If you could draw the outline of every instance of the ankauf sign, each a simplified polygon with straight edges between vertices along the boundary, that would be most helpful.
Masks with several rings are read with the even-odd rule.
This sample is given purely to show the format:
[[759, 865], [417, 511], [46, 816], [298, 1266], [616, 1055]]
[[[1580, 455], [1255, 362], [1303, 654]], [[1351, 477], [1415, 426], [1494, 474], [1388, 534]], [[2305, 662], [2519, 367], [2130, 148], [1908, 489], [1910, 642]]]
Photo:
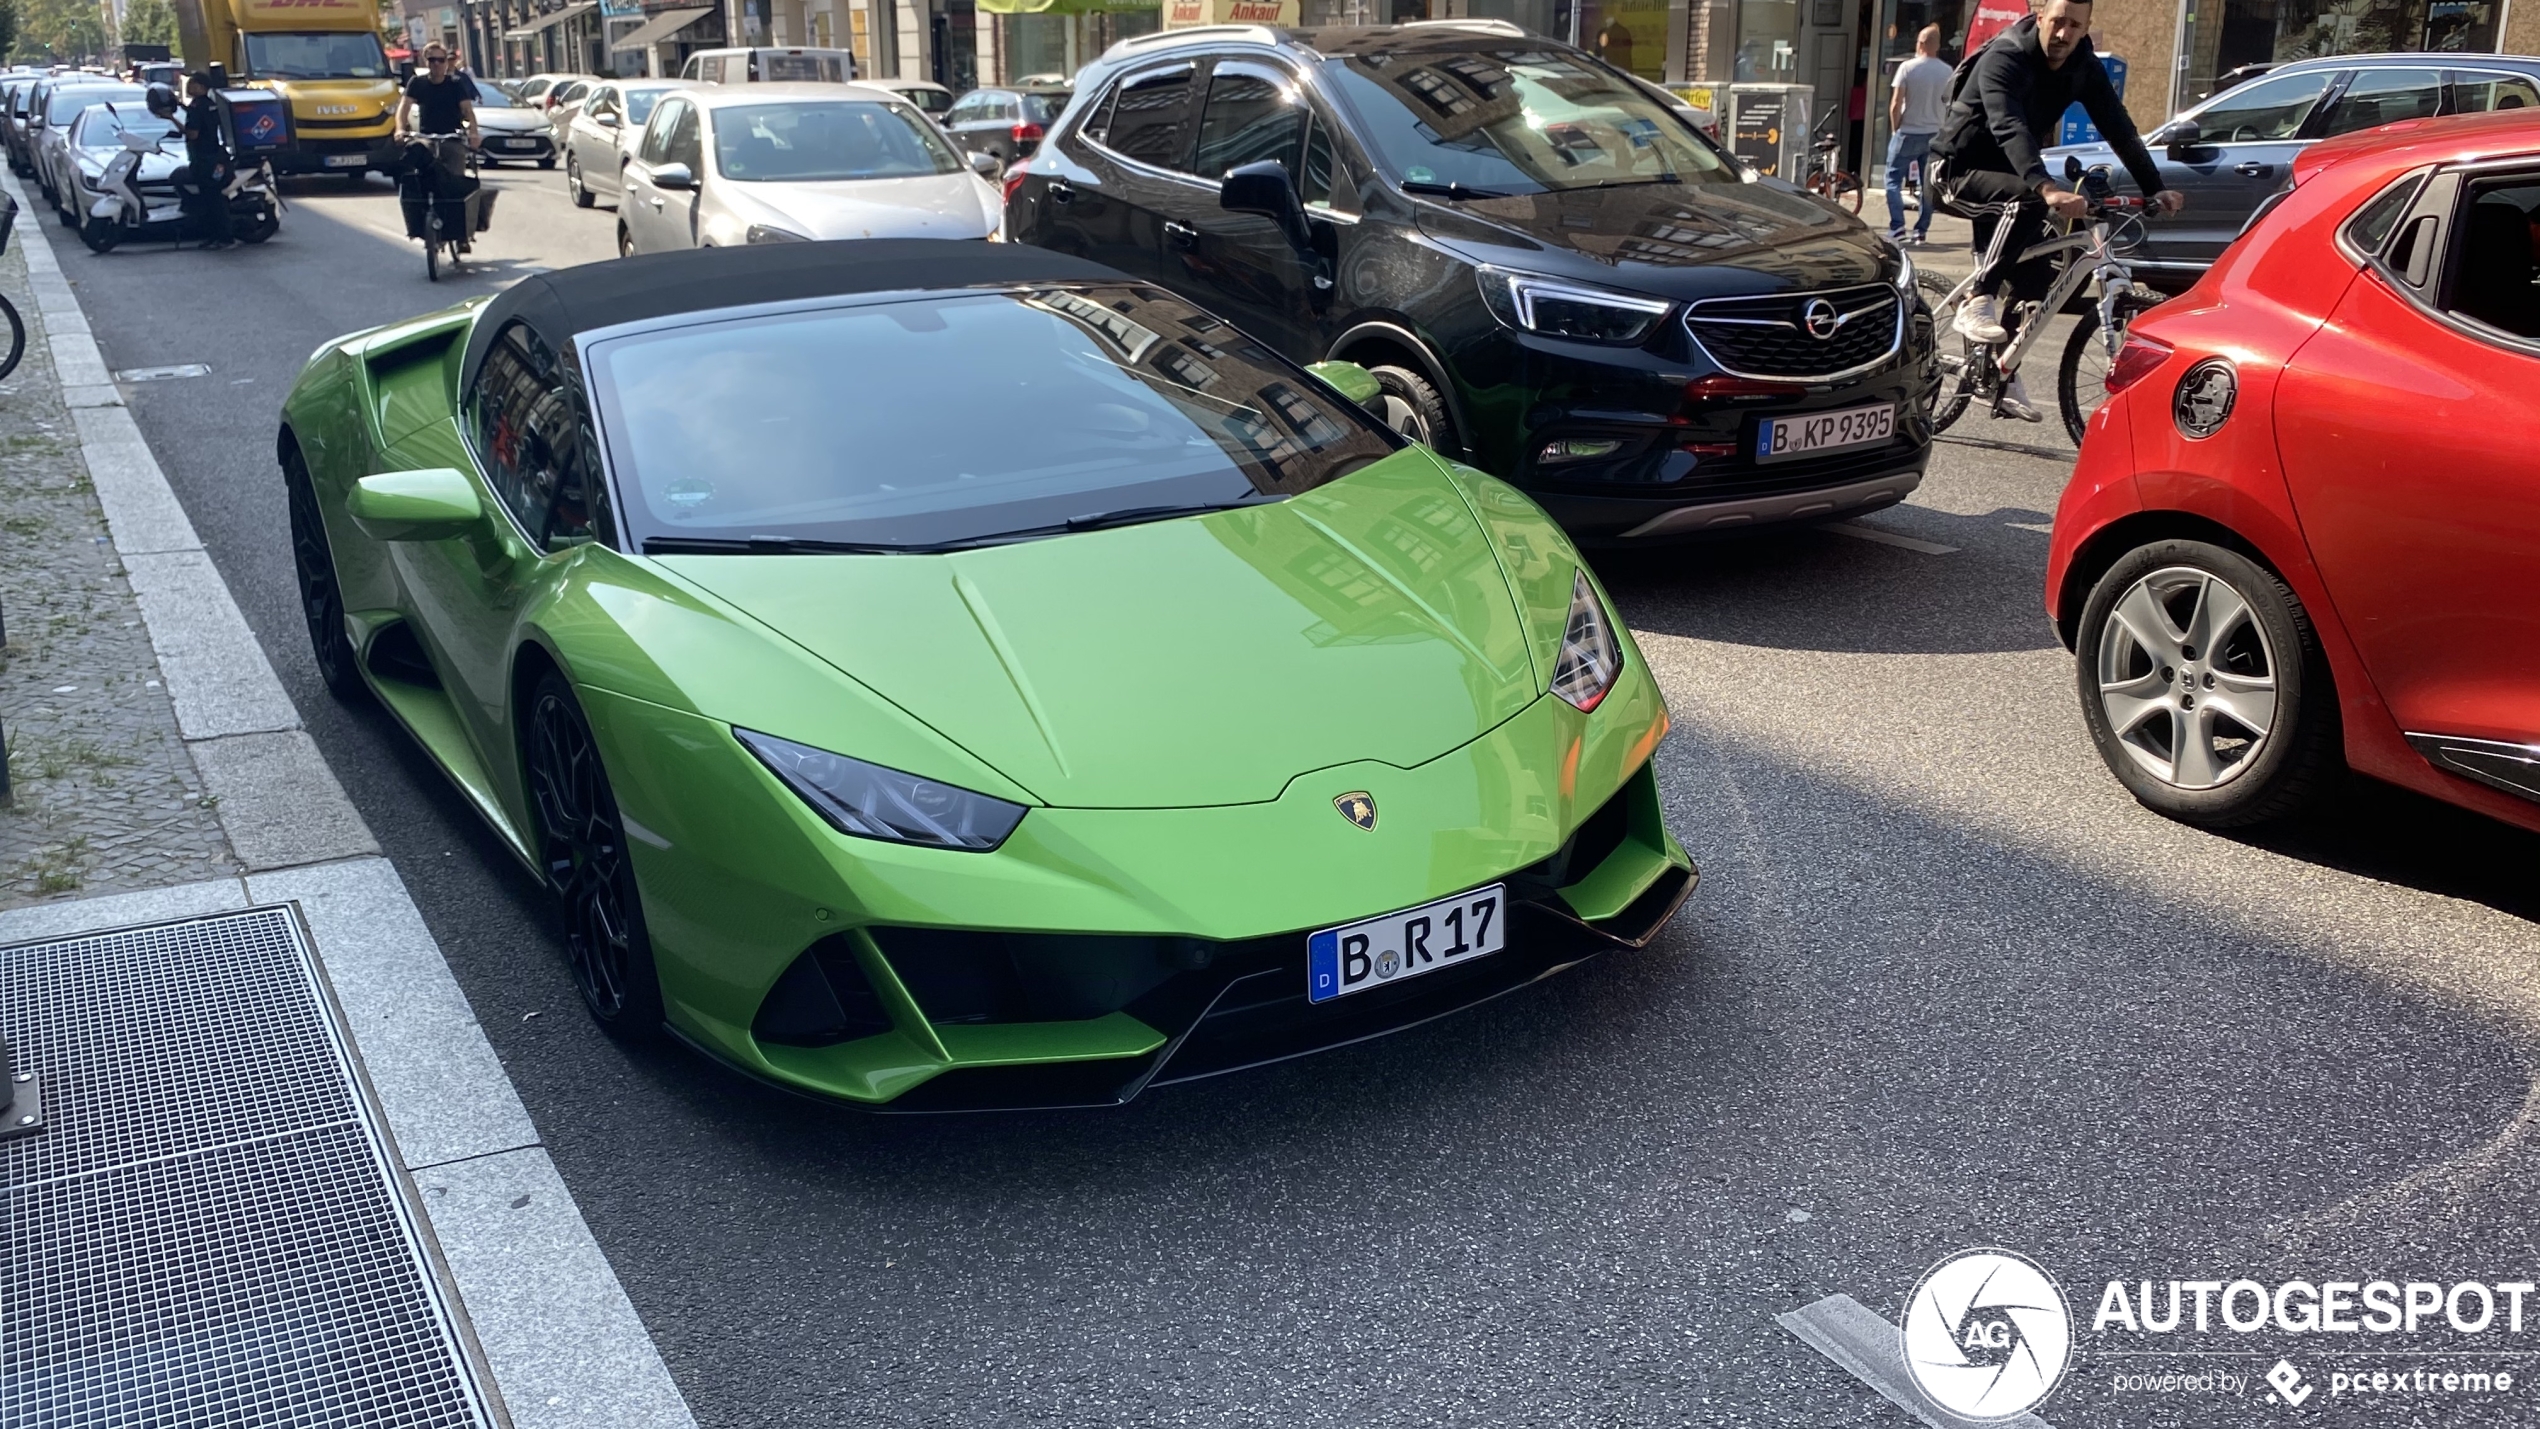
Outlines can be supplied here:
[[1210, 24], [1257, 24], [1275, 26], [1297, 26], [1300, 22], [1300, 0], [1164, 0], [1162, 25], [1166, 29]]

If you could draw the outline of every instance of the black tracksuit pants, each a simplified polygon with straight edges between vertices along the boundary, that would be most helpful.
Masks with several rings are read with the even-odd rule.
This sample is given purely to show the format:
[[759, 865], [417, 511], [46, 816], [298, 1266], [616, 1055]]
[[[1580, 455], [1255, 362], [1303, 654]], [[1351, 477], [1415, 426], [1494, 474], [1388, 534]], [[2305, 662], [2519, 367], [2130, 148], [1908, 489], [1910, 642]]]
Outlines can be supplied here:
[[2036, 190], [2012, 174], [1985, 170], [1954, 173], [1943, 162], [1940, 177], [1944, 204], [1972, 220], [1978, 266], [1974, 294], [1994, 294], [2007, 276], [2013, 303], [2043, 300], [2058, 270], [2050, 257], [2021, 264], [2018, 256], [2047, 237], [2048, 209]]

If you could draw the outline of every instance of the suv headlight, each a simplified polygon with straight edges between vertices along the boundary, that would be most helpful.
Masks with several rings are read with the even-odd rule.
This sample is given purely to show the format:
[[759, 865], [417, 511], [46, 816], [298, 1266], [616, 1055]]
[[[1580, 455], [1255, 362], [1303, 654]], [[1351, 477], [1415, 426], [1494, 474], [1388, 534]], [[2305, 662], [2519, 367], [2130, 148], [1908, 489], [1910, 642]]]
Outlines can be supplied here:
[[763, 224], [751, 224], [746, 232], [745, 239], [748, 244], [757, 244], [811, 241], [806, 236], [778, 226]]
[[1578, 341], [1619, 345], [1640, 343], [1674, 306], [1671, 301], [1600, 289], [1553, 278], [1484, 266], [1475, 270], [1484, 303], [1503, 325], [1540, 335]]
[[1574, 575], [1574, 591], [1550, 687], [1553, 693], [1583, 712], [1592, 712], [1616, 683], [1622, 668], [1621, 644], [1583, 568]]
[[1901, 247], [1896, 250], [1899, 261], [1899, 270], [1893, 282], [1900, 295], [1910, 300], [1915, 293], [1917, 277], [1916, 269], [1910, 257]]
[[735, 726], [733, 735], [831, 826], [851, 836], [965, 851], [993, 851], [1008, 837], [1027, 811], [1025, 806]]

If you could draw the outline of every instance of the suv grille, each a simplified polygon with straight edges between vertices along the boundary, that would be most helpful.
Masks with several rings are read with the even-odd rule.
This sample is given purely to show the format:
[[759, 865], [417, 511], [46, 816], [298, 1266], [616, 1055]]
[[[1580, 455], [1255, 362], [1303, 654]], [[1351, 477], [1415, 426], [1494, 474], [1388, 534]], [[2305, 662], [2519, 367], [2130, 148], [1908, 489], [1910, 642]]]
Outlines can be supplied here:
[[[1737, 376], [1822, 380], [1867, 368], [1894, 354], [1900, 342], [1899, 299], [1894, 289], [1884, 283], [1845, 289], [1759, 297], [1712, 299], [1693, 304], [1684, 320], [1695, 339], [1725, 371]], [[1808, 320], [1813, 309], [1821, 330], [1829, 321], [1837, 324], [1824, 337], [1811, 330]]]

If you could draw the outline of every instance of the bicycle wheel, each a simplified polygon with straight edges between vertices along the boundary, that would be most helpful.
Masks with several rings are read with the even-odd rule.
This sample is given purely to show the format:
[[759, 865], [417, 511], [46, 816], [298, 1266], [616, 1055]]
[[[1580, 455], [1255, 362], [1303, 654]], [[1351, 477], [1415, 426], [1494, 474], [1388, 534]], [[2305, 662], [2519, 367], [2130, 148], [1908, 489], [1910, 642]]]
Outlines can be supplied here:
[[25, 344], [25, 328], [19, 312], [4, 297], [0, 297], [0, 318], [5, 318], [6, 332], [0, 338], [0, 379], [5, 379], [12, 373], [22, 358]]
[[1950, 327], [1956, 305], [1943, 305], [1956, 285], [1932, 272], [1917, 270], [1917, 284], [1933, 314], [1936, 361], [1940, 371], [1932, 390], [1931, 422], [1934, 435], [1946, 430], [1965, 412], [1977, 387], [1972, 347]]
[[[2060, 410], [2069, 436], [2078, 447], [2086, 434], [2088, 419], [2107, 398], [2105, 380], [2113, 359], [2108, 347], [2098, 340], [2101, 326], [2098, 309], [2095, 303], [2077, 319], [2059, 366], [2058, 394]], [[2116, 306], [2121, 328], [2161, 301], [2160, 296], [2136, 290], [2123, 295]]]
[[1857, 216], [1862, 210], [1864, 198], [1863, 186], [1855, 175], [1837, 170], [1830, 177], [1834, 200], [1849, 212]]

